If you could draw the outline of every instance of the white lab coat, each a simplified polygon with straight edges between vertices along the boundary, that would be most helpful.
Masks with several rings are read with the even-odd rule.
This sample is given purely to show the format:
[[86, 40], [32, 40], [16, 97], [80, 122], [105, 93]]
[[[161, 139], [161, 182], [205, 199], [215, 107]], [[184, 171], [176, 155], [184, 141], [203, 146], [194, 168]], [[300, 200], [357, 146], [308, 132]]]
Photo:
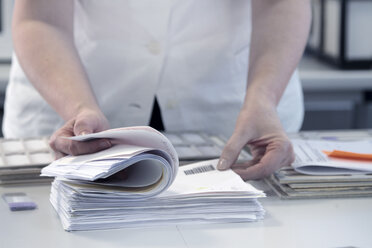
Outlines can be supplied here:
[[[148, 124], [155, 95], [157, 96], [166, 130], [172, 131], [183, 130], [197, 130], [224, 134], [228, 136], [232, 133], [244, 97], [247, 77], [251, 24], [251, 14], [250, 1], [244, 0], [140, 0], [104, 0], [78, 0], [75, 5], [75, 20], [74, 29], [76, 46], [100, 105], [112, 127]], [[62, 125], [63, 121], [40, 96], [27, 79], [18, 63], [17, 59], [14, 55], [9, 85], [7, 90], [3, 130], [5, 137], [23, 137], [49, 135]], [[282, 122], [287, 131], [297, 131], [302, 123], [303, 114], [302, 93], [296, 72], [290, 82], [279, 105], [278, 110]]]

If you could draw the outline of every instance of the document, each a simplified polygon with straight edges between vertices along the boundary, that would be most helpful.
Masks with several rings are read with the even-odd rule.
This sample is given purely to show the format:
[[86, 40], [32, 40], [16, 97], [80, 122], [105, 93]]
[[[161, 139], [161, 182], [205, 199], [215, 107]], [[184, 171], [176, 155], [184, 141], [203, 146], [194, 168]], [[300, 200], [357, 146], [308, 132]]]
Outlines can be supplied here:
[[[361, 156], [372, 153], [372, 140], [348, 141], [338, 141], [316, 140], [306, 139], [308, 140], [298, 139], [291, 139], [292, 142], [296, 158], [294, 163], [292, 165], [296, 171], [303, 174], [316, 175], [334, 175], [357, 174], [364, 174], [372, 172], [372, 161], [362, 158], [368, 156]], [[360, 160], [358, 157], [350, 158], [333, 157], [326, 155], [331, 152], [336, 150], [351, 153], [360, 154]]]
[[189, 164], [179, 168], [177, 154], [169, 140], [165, 136], [149, 127], [134, 127], [109, 130], [104, 132], [72, 138], [81, 141], [96, 138], [111, 138], [116, 145], [106, 150], [93, 154], [78, 156], [69, 156], [59, 159], [43, 169], [43, 175], [56, 177], [52, 185], [50, 199], [61, 220], [64, 229], [68, 231], [131, 227], [151, 226], [196, 223], [218, 223], [256, 221], [262, 219], [265, 212], [258, 200], [264, 193], [245, 182], [236, 174], [232, 170], [220, 171], [216, 169], [218, 159]]
[[169, 140], [161, 133], [149, 127], [133, 127], [127, 128], [114, 129], [98, 133], [70, 138], [77, 141], [83, 141], [96, 138], [110, 138], [115, 145], [108, 149], [92, 154], [76, 156], [67, 156], [55, 161], [42, 170], [42, 176], [48, 176], [61, 177], [71, 180], [77, 180], [76, 183], [83, 184], [113, 186], [122, 187], [122, 195], [131, 198], [141, 198], [150, 197], [159, 193], [167, 189], [175, 179], [179, 164], [177, 154]]

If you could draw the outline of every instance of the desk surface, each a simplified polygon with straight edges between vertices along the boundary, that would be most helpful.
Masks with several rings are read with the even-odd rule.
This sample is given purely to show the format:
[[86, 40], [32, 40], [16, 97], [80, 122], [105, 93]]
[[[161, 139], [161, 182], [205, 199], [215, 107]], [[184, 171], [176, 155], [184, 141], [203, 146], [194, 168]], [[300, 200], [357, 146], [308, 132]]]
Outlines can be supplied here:
[[372, 198], [332, 199], [308, 200], [281, 200], [277, 197], [271, 196], [260, 200], [267, 212], [264, 221], [249, 223], [194, 225], [183, 225], [154, 228], [133, 228], [110, 230], [74, 232], [67, 232], [63, 230], [60, 222], [48, 199], [50, 186], [42, 186], [12, 187], [0, 187], [0, 194], [8, 192], [26, 192], [38, 205], [38, 209], [33, 211], [11, 212], [4, 201], [0, 201], [0, 247], [10, 248], [17, 247], [87, 247], [91, 248], [132, 247], [211, 247], [215, 248], [222, 247], [297, 247], [334, 247], [372, 247]]

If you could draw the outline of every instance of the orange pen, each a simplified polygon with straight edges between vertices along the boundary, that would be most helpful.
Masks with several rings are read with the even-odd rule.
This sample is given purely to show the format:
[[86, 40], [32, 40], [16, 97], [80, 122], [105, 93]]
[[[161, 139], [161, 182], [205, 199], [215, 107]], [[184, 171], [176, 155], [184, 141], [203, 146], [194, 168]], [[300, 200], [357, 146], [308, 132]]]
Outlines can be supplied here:
[[360, 153], [351, 152], [338, 150], [334, 150], [332, 151], [323, 151], [327, 156], [331, 157], [348, 159], [361, 160], [372, 161], [372, 154]]

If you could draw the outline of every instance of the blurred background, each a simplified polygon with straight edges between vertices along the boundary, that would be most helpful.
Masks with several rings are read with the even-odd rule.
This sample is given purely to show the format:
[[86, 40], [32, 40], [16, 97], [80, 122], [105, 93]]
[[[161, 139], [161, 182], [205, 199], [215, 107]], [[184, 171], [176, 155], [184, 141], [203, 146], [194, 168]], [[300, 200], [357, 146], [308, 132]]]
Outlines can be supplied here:
[[[300, 75], [304, 90], [305, 112], [305, 117], [302, 130], [358, 129], [372, 128], [372, 27], [372, 0], [312, 0], [313, 17], [311, 30], [306, 51], [299, 66]], [[12, 48], [10, 26], [13, 0], [0, 0], [0, 119], [2, 117], [4, 97], [10, 68]]]

